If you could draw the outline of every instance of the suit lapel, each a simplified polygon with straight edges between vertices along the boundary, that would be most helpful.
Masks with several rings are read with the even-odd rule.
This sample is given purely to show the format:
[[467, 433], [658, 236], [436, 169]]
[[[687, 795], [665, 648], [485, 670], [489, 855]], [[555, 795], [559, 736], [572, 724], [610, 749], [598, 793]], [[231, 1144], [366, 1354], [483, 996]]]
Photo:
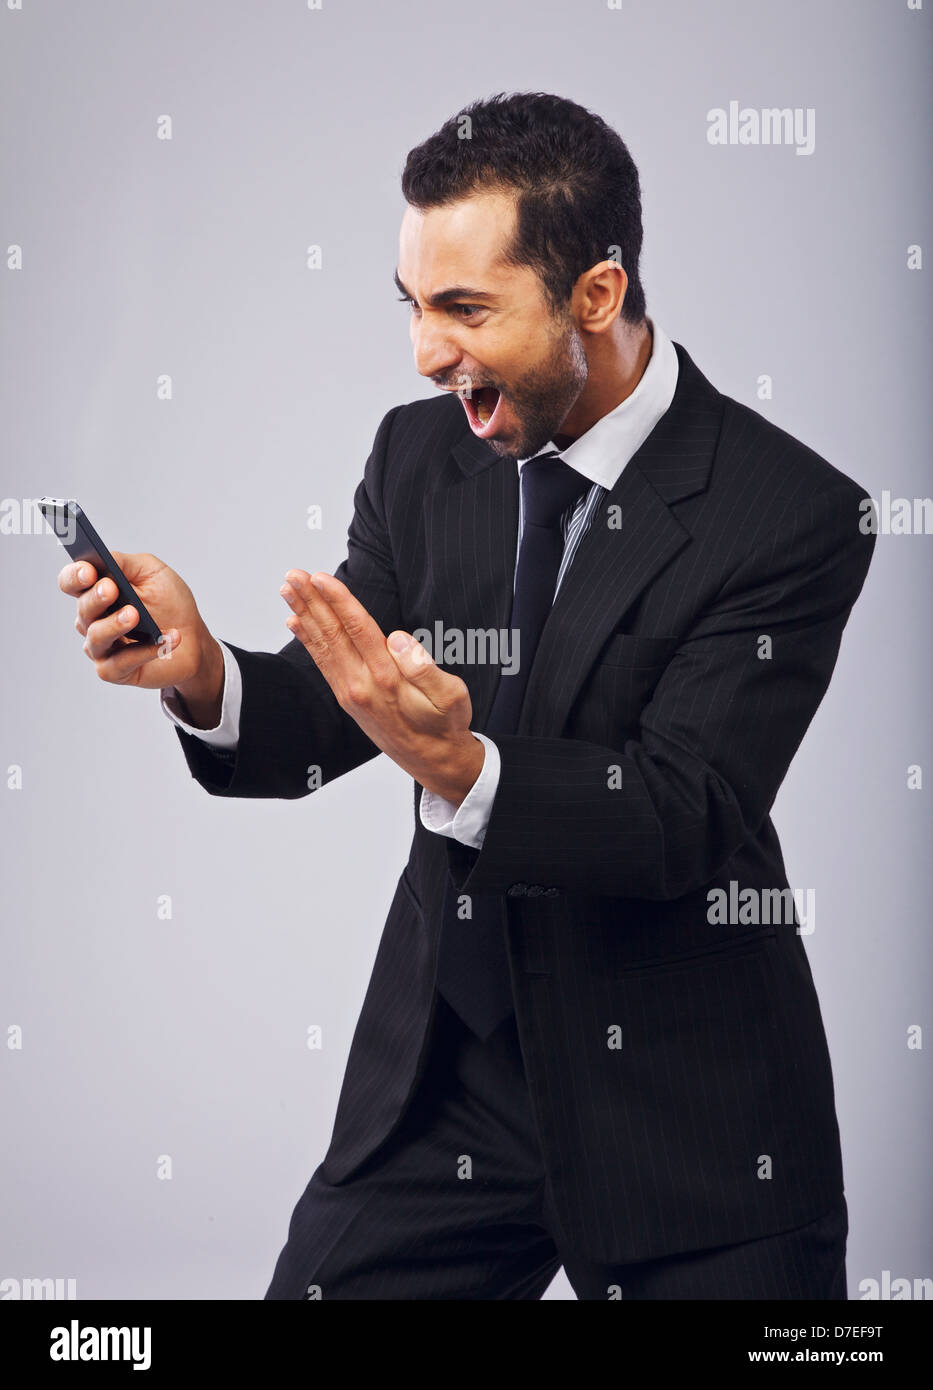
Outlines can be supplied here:
[[[463, 631], [469, 628], [507, 629], [510, 620], [518, 522], [518, 470], [514, 458], [497, 456], [480, 440], [471, 435], [452, 450], [464, 475], [451, 486], [441, 488], [425, 497], [425, 535], [430, 572], [432, 606], [437, 619], [447, 628]], [[482, 728], [492, 704], [501, 668], [497, 663], [445, 667], [463, 678], [470, 690], [474, 726]], [[434, 657], [444, 664], [437, 650]]]
[[[672, 504], [705, 489], [720, 426], [723, 397], [705, 378], [682, 347], [675, 343], [679, 361], [678, 383], [670, 407], [628, 463], [613, 488], [603, 497], [561, 586], [542, 633], [529, 677], [518, 733], [533, 736], [559, 736], [574, 699], [607, 637], [653, 578], [692, 537], [670, 509]], [[446, 627], [509, 627], [518, 524], [518, 472], [514, 458], [500, 456], [470, 434], [452, 450], [464, 478], [453, 486], [430, 494], [425, 501], [426, 536], [437, 611]], [[492, 664], [454, 668], [470, 688], [475, 727], [482, 729], [494, 697], [500, 667]]]

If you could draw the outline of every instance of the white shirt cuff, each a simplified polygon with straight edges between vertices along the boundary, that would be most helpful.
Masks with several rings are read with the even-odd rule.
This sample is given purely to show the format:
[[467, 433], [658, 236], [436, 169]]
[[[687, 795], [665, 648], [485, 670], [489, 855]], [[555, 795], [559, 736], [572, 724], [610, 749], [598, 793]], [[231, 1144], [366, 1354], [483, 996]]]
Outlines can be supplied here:
[[185, 721], [177, 690], [172, 686], [165, 687], [161, 692], [161, 705], [167, 716], [176, 724], [189, 733], [216, 748], [232, 750], [237, 746], [239, 735], [239, 722], [242, 699], [242, 678], [237, 661], [225, 643], [220, 642], [224, 661], [224, 687], [220, 722], [215, 728], [207, 730], [192, 726]]
[[420, 800], [419, 812], [422, 825], [430, 831], [447, 836], [476, 849], [482, 847], [500, 776], [501, 760], [497, 745], [485, 735], [471, 731], [486, 749], [483, 766], [473, 786], [459, 807], [424, 788]]

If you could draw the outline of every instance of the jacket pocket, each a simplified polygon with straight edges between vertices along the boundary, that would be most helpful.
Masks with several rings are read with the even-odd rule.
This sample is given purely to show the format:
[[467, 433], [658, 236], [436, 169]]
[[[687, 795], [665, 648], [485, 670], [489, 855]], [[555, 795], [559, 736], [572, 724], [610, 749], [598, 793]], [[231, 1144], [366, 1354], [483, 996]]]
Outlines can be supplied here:
[[756, 953], [776, 938], [776, 928], [770, 927], [732, 935], [722, 941], [716, 941], [685, 951], [635, 962], [613, 962], [608, 964], [608, 973], [614, 978], [654, 975], [698, 967], [709, 963], [713, 964]]
[[654, 691], [682, 640], [679, 636], [646, 636], [616, 633], [603, 649], [584, 690], [577, 716], [590, 731], [574, 736], [600, 739], [611, 747], [637, 728], [643, 711], [652, 699]]

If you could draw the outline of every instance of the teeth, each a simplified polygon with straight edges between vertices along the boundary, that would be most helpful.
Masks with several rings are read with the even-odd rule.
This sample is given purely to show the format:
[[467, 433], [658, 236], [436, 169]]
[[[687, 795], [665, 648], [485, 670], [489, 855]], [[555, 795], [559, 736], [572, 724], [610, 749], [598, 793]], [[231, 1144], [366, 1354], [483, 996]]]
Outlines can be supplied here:
[[480, 388], [475, 401], [475, 406], [477, 417], [483, 425], [488, 422], [494, 412], [488, 403], [488, 399], [485, 393], [487, 388]]

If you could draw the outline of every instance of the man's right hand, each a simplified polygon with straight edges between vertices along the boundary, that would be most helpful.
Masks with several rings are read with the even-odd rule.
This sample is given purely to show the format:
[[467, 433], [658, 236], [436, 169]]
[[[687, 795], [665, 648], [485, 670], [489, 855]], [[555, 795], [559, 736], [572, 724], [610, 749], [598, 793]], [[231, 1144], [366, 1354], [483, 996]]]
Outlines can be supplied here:
[[131, 641], [125, 636], [138, 623], [138, 614], [131, 605], [108, 616], [102, 616], [118, 597], [117, 585], [109, 578], [99, 580], [95, 569], [88, 561], [67, 564], [58, 575], [59, 589], [77, 599], [76, 630], [85, 638], [84, 649], [102, 681], [154, 690], [175, 686], [191, 716], [190, 722], [201, 728], [214, 728], [220, 719], [224, 679], [223, 652], [202, 619], [190, 589], [177, 573], [152, 554], [125, 554], [113, 551], [114, 558], [161, 630], [164, 640], [157, 644]]

